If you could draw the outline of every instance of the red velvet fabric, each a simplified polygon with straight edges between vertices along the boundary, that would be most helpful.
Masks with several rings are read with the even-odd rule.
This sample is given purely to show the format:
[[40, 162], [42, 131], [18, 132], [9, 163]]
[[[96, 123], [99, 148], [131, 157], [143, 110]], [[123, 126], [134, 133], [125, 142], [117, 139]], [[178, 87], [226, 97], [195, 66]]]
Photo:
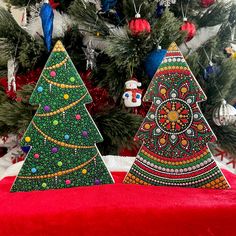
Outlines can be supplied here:
[[[60, 190], [39, 191], [26, 193], [9, 193], [10, 188], [14, 178], [6, 178], [0, 182], [0, 235], [3, 236], [52, 236], [68, 236], [72, 235], [87, 236], [160, 236], [183, 236], [187, 235], [196, 236], [236, 236], [235, 222], [236, 216], [236, 176], [224, 170], [226, 176], [232, 187], [230, 190], [212, 190], [141, 186], [117, 184], [92, 187], [82, 187]], [[121, 182], [124, 174], [114, 173], [115, 179]]]

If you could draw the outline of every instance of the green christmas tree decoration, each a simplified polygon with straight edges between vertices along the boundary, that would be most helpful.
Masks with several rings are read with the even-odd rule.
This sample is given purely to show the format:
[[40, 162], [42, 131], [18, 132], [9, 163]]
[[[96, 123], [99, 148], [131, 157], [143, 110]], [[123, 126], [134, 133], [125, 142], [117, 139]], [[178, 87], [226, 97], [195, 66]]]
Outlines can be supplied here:
[[40, 105], [21, 141], [21, 146], [30, 146], [31, 148], [21, 169], [11, 189], [11, 192], [68, 188], [79, 186], [89, 186], [103, 184], [111, 184], [114, 182], [112, 177], [106, 167], [96, 146], [96, 143], [104, 141], [102, 137], [86, 108], [84, 105], [93, 101], [71, 60], [61, 42], [58, 40], [44, 68], [33, 93], [30, 99], [30, 104], [35, 105]]
[[171, 43], [166, 55], [151, 82], [143, 99], [146, 102], [152, 102], [152, 105], [135, 137], [135, 140], [142, 140], [143, 144], [131, 169], [125, 178], [124, 183], [134, 184], [163, 186], [225, 189], [229, 188], [229, 184], [216, 164], [208, 148], [207, 143], [216, 141], [216, 138], [204, 117], [199, 108], [198, 103], [206, 100], [206, 97], [200, 86], [194, 77], [182, 54], [175, 43]]

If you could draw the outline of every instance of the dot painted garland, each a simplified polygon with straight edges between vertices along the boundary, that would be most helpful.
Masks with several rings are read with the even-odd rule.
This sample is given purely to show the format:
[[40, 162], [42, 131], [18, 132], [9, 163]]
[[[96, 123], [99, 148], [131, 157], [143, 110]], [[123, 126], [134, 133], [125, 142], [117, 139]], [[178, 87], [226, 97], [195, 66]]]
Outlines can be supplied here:
[[144, 101], [152, 102], [152, 105], [135, 137], [135, 140], [142, 140], [143, 144], [131, 169], [125, 178], [124, 183], [148, 185], [170, 186], [204, 188], [227, 189], [229, 185], [219, 168], [217, 166], [208, 148], [207, 143], [216, 141], [216, 139], [206, 120], [203, 116], [197, 104], [199, 102], [206, 100], [206, 97], [190, 70], [183, 56], [175, 43], [172, 43], [148, 88], [144, 97]]
[[32, 105], [40, 105], [35, 115], [21, 141], [22, 146], [31, 146], [31, 148], [21, 170], [12, 187], [11, 192], [67, 188], [79, 186], [91, 186], [101, 184], [110, 184], [114, 182], [101, 157], [95, 143], [103, 141], [101, 135], [86, 108], [84, 104], [92, 102], [92, 100], [87, 90], [68, 55], [60, 41], [58, 41], [55, 46], [40, 77], [35, 89], [31, 96], [30, 101]]

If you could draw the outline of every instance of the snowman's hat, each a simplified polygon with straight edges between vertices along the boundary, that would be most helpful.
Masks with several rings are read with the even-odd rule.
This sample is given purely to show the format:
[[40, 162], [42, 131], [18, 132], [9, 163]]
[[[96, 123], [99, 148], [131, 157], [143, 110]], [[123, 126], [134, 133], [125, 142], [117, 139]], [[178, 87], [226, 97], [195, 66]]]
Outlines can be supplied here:
[[139, 82], [138, 81], [135, 77], [132, 77], [132, 78], [127, 81], [126, 81], [125, 85], [128, 86], [130, 84], [134, 84], [138, 87], [140, 87], [142, 84]]

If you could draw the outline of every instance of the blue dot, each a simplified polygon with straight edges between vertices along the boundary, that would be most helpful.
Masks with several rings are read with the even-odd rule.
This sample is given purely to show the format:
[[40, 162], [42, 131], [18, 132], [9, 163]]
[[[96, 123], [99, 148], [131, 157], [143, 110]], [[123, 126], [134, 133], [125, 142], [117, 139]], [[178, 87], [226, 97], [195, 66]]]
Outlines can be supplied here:
[[37, 169], [36, 168], [32, 168], [31, 171], [32, 173], [36, 173], [37, 171]]
[[125, 97], [127, 97], [128, 99], [129, 95], [128, 92], [127, 94], [126, 92]]
[[68, 135], [66, 135], [64, 136], [65, 140], [69, 140], [70, 136]]
[[37, 90], [40, 94], [43, 90], [43, 86], [42, 88], [41, 86], [37, 88]]
[[137, 99], [140, 99], [141, 97], [138, 93], [136, 96]]

